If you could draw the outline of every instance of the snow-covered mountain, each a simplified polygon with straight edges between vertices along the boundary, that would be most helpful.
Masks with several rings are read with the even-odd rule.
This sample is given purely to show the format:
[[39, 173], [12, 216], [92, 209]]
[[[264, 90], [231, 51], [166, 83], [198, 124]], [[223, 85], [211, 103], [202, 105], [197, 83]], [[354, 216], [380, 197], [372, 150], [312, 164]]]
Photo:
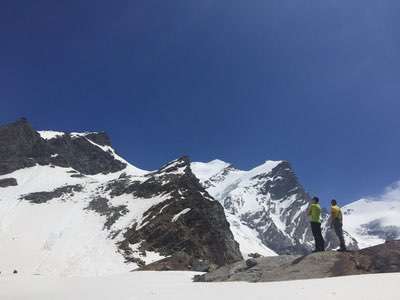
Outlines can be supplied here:
[[248, 171], [240, 170], [225, 162], [216, 160], [208, 163], [202, 163], [198, 162], [192, 163], [192, 170], [209, 193], [223, 205], [234, 236], [239, 243], [244, 253], [254, 251], [264, 255], [275, 253], [281, 254], [288, 253], [305, 253], [312, 249], [312, 238], [306, 213], [310, 199], [299, 182], [289, 163], [285, 161], [269, 161]]
[[348, 205], [343, 208], [345, 229], [358, 241], [360, 248], [364, 248], [370, 246], [382, 243], [386, 240], [400, 239], [400, 181], [386, 189], [385, 193], [379, 197], [358, 200]]
[[[307, 210], [311, 199], [302, 186], [289, 162], [285, 161], [268, 161], [248, 171], [239, 170], [230, 164], [219, 160], [215, 160], [208, 163], [195, 162], [191, 165], [193, 171], [207, 191], [224, 206], [227, 218], [231, 225], [231, 229], [236, 239], [239, 243], [244, 257], [253, 251], [265, 256], [277, 254], [303, 254], [308, 253], [315, 248], [307, 214]], [[323, 222], [322, 227], [327, 249], [336, 249], [339, 245], [337, 237], [328, 224], [328, 211], [323, 211]], [[345, 229], [344, 234], [348, 249], [358, 249], [357, 240]]]
[[[313, 250], [313, 241], [306, 212], [310, 198], [298, 180], [290, 164], [286, 161], [268, 161], [248, 171], [240, 170], [228, 163], [218, 160], [207, 162], [190, 162], [187, 157], [182, 157], [163, 166], [155, 171], [141, 170], [120, 157], [112, 147], [110, 140], [105, 133], [88, 132], [82, 133], [68, 133], [53, 131], [35, 131], [25, 119], [0, 127], [0, 255], [3, 266], [24, 270], [31, 273], [82, 274], [110, 274], [138, 268], [164, 259], [179, 261], [184, 268], [203, 269], [205, 265], [223, 265], [253, 253], [269, 256], [280, 254], [303, 254]], [[357, 248], [356, 236], [361, 242], [361, 246], [369, 246], [397, 233], [399, 224], [386, 218], [400, 206], [390, 202], [375, 204], [362, 200], [344, 208], [346, 216], [347, 243]], [[337, 247], [337, 239], [328, 227], [323, 227], [329, 249]], [[380, 205], [381, 214], [376, 216], [368, 211], [377, 210], [376, 205]], [[182, 261], [182, 257], [190, 257], [189, 261]]]
[[77, 275], [93, 275], [117, 273], [133, 269], [166, 257], [172, 257], [180, 251], [189, 254], [192, 260], [187, 263], [194, 264], [198, 261], [205, 261], [209, 264], [220, 265], [240, 259], [241, 255], [225, 217], [223, 207], [205, 191], [191, 171], [188, 159], [184, 157], [151, 172], [141, 170], [129, 164], [116, 154], [105, 133], [66, 133], [45, 131], [37, 132], [23, 119], [12, 124], [0, 127], [0, 256], [2, 270], [14, 268], [26, 273]]

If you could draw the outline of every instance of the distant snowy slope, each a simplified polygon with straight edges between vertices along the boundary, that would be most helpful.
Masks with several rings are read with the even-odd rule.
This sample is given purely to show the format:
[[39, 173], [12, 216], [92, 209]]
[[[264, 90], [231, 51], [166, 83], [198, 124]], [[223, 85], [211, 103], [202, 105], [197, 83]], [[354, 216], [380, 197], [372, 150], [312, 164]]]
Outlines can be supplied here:
[[362, 199], [347, 205], [343, 207], [344, 217], [344, 227], [352, 236], [356, 238], [361, 248], [378, 244], [384, 242], [385, 240], [400, 239], [400, 182], [388, 188], [383, 195], [375, 198], [366, 199]]
[[226, 212], [227, 219], [230, 224], [230, 228], [233, 234], [235, 239], [239, 244], [240, 250], [244, 258], [248, 258], [252, 254], [259, 254], [263, 256], [274, 256], [279, 255], [265, 245], [263, 243], [259, 237], [257, 230], [251, 228], [240, 220], [238, 216]]
[[191, 168], [194, 173], [198, 179], [202, 182], [206, 181], [210, 178], [217, 174], [229, 166], [229, 164], [223, 161], [219, 160], [214, 160], [207, 163], [199, 162], [192, 162], [191, 164]]
[[196, 162], [191, 165], [193, 171], [207, 191], [224, 206], [228, 221], [230, 222], [232, 231], [241, 248], [244, 255], [255, 252], [265, 255], [271, 255], [287, 253], [305, 253], [311, 249], [310, 235], [307, 217], [305, 213], [309, 203], [309, 198], [298, 181], [288, 162], [284, 161], [268, 161], [248, 171], [239, 170], [228, 163], [219, 160], [215, 160], [208, 163], [202, 163]]

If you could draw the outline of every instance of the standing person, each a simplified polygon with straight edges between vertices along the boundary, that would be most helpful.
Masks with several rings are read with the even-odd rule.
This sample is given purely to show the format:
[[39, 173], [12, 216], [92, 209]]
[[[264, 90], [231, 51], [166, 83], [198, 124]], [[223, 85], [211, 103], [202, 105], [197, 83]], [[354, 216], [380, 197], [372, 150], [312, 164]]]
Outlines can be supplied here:
[[313, 197], [311, 201], [311, 204], [308, 211], [308, 214], [310, 218], [310, 222], [313, 236], [314, 236], [315, 244], [315, 250], [312, 252], [317, 252], [324, 251], [324, 245], [325, 243], [322, 235], [321, 228], [321, 208], [319, 204], [319, 198], [317, 197]]
[[334, 228], [336, 234], [340, 242], [340, 247], [338, 251], [346, 251], [346, 247], [344, 238], [343, 233], [343, 216], [340, 208], [337, 204], [337, 202], [335, 199], [331, 200], [331, 213], [330, 220], [331, 228]]

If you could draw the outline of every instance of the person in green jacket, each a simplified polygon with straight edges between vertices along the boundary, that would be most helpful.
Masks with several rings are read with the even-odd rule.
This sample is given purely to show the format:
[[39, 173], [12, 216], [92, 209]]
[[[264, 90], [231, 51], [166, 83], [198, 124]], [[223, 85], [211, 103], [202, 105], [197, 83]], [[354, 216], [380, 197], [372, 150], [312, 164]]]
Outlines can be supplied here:
[[308, 211], [308, 214], [310, 218], [310, 222], [313, 236], [314, 236], [315, 244], [315, 250], [312, 252], [317, 252], [324, 251], [325, 249], [325, 243], [322, 235], [321, 228], [321, 208], [319, 204], [319, 198], [317, 197], [313, 197], [311, 201], [311, 204]]

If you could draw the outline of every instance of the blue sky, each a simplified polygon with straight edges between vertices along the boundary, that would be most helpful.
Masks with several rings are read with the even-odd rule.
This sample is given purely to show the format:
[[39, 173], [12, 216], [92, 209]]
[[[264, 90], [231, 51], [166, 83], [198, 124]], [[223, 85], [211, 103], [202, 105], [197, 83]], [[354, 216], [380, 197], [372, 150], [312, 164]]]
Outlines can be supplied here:
[[109, 133], [117, 150], [136, 166], [153, 170], [165, 162], [183, 154], [189, 155], [193, 160], [204, 161], [218, 158], [231, 162], [240, 168], [248, 169], [268, 159], [290, 160], [307, 190], [326, 201], [335, 196], [340, 202], [349, 202], [362, 196], [379, 194], [385, 186], [400, 179], [399, 157], [400, 149], [400, 2], [396, 0], [302, 1], [263, 0], [245, 1], [219, 0], [187, 1], [103, 1], [0, 1], [0, 97], [1, 101], [0, 122], [5, 123], [25, 115], [37, 129], [51, 129], [71, 131], [103, 130]]

